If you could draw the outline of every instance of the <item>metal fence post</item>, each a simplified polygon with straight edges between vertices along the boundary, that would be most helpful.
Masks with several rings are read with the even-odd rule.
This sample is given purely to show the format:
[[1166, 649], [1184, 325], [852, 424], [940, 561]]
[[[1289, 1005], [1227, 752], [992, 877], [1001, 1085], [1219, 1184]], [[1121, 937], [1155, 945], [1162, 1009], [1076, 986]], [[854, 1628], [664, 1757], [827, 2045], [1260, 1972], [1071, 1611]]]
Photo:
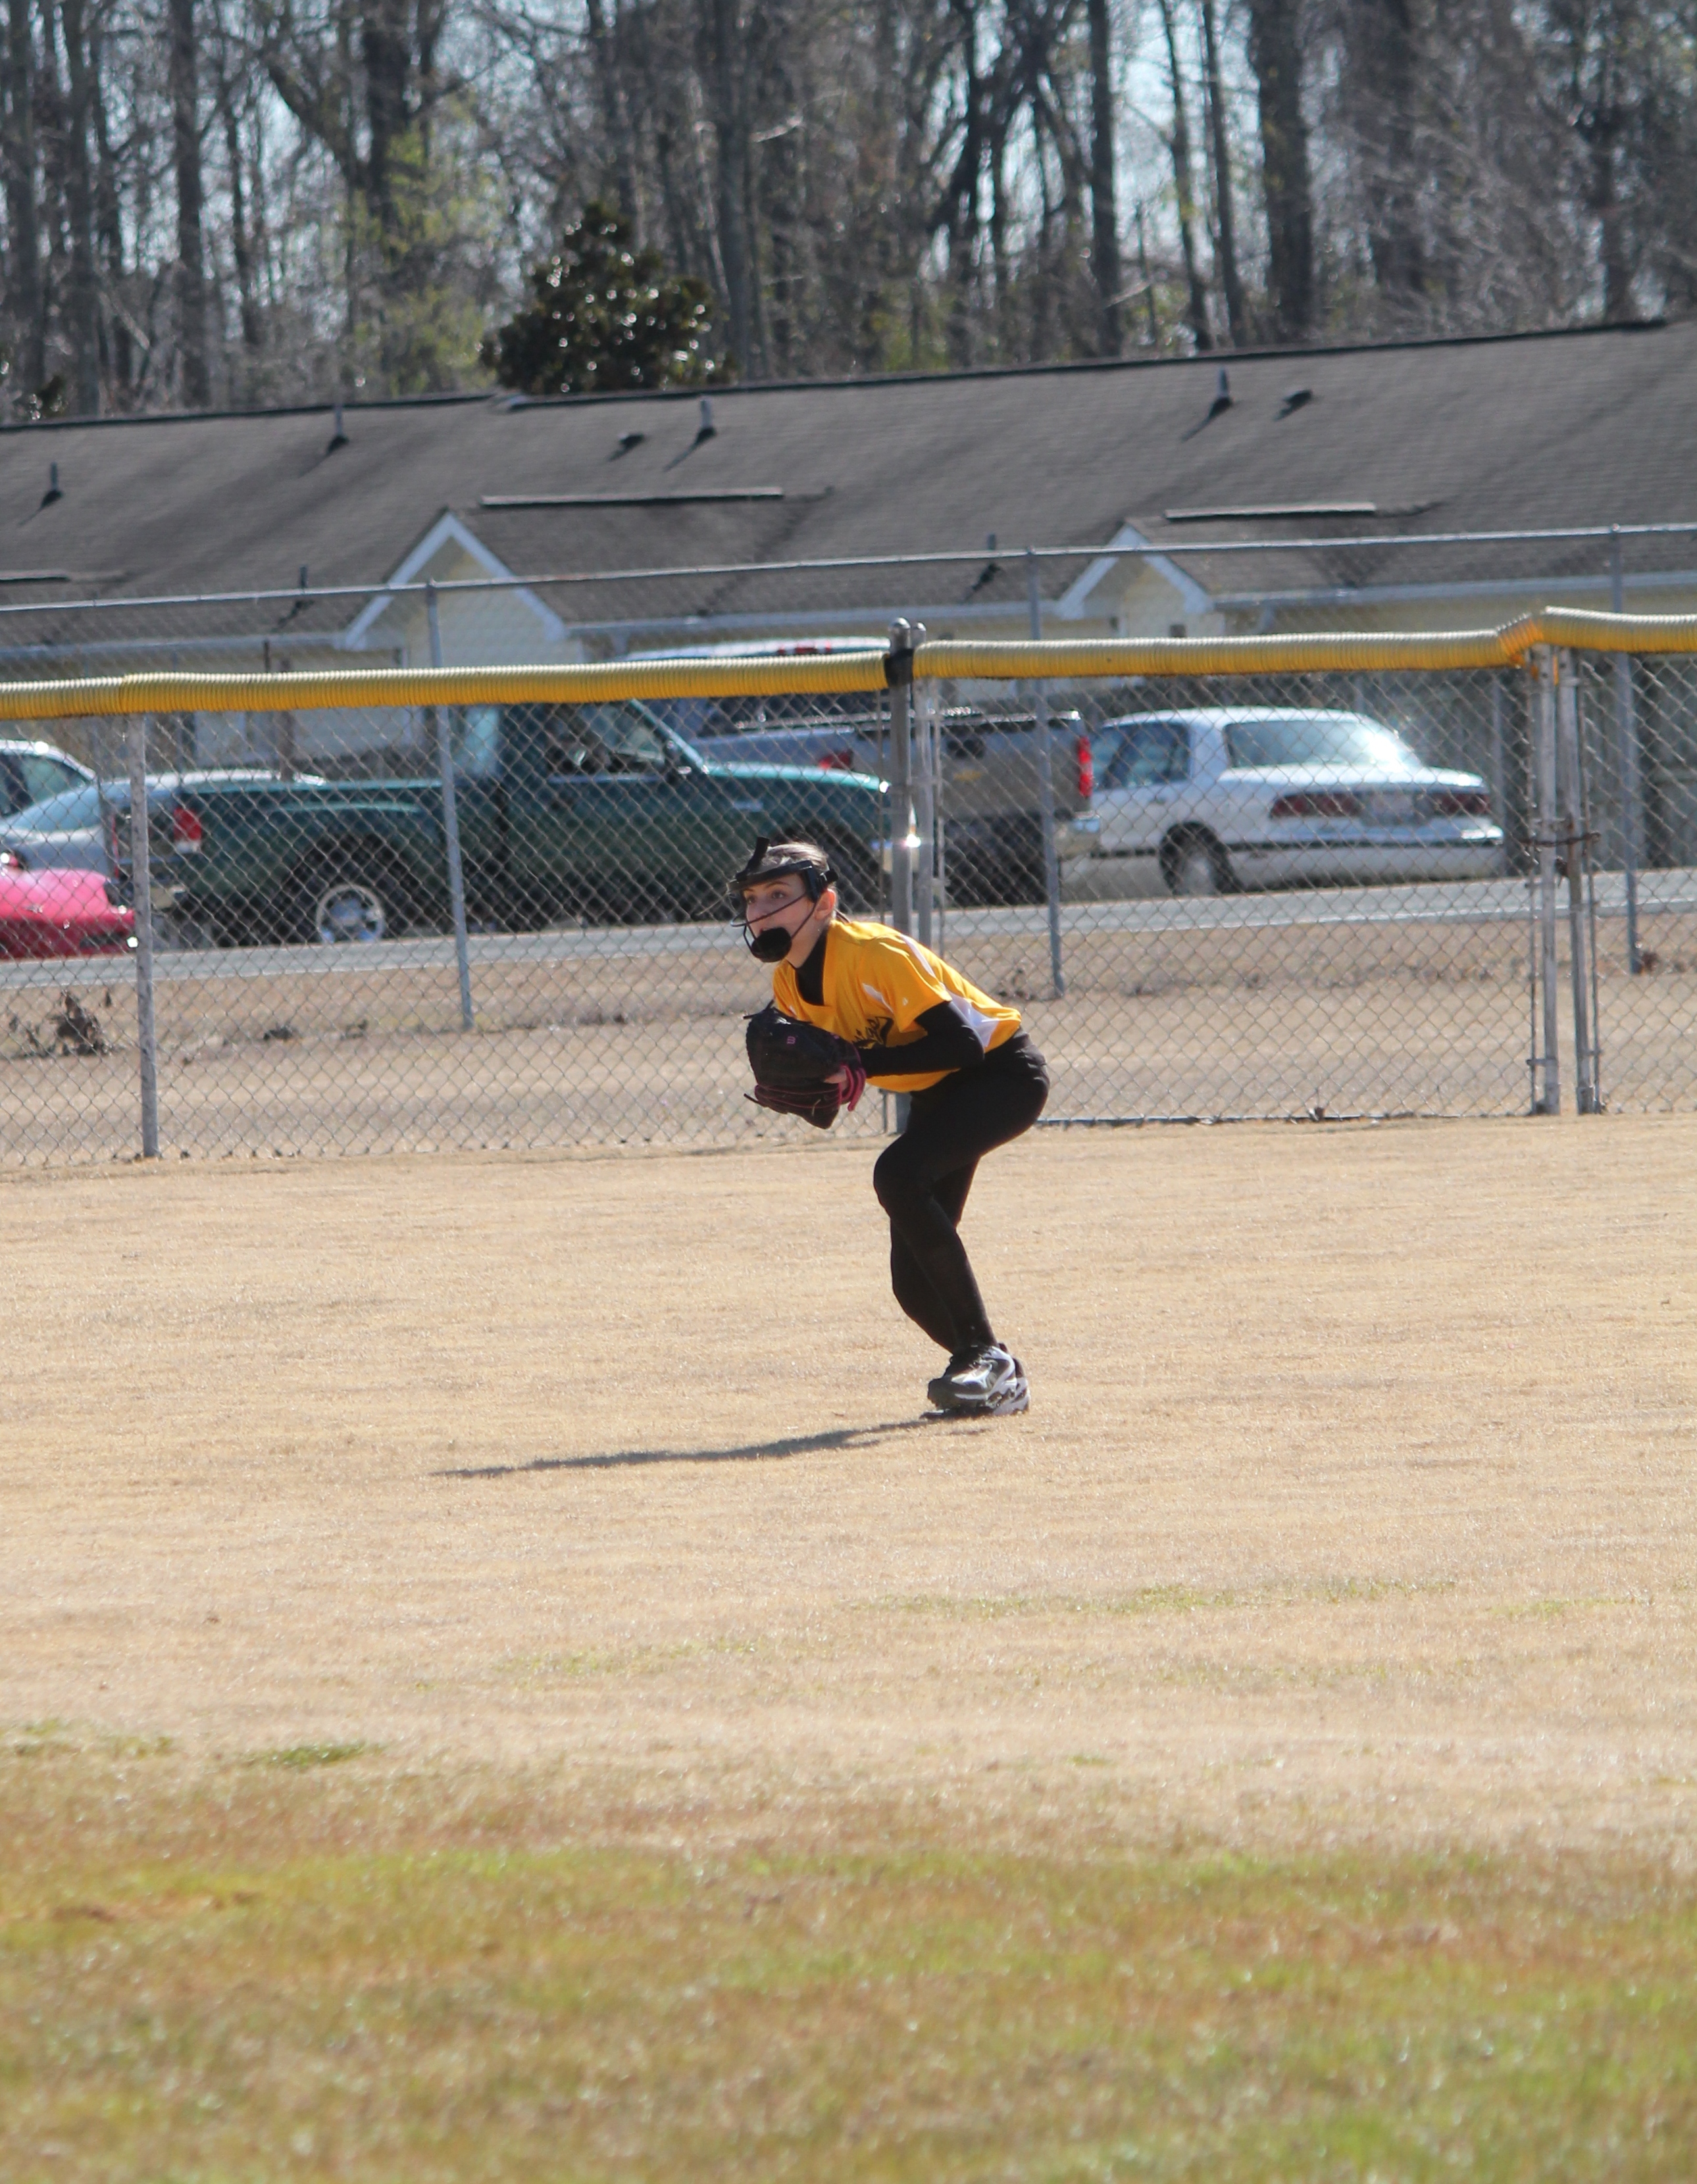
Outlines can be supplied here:
[[[1642, 833], [1642, 794], [1633, 685], [1633, 664], [1630, 655], [1616, 655], [1614, 666], [1618, 756], [1622, 853], [1625, 906], [1628, 975], [1636, 976], [1642, 972], [1638, 928], [1638, 866]], [[1617, 526], [1611, 538], [1611, 609], [1616, 615], [1624, 612], [1623, 549]]]
[[[929, 692], [911, 689], [909, 710], [915, 833], [918, 838], [914, 865], [916, 936], [928, 949], [935, 946], [937, 877], [938, 776], [934, 706]], [[924, 642], [924, 625], [915, 624], [912, 634], [915, 646]]]
[[896, 659], [890, 678], [890, 812], [891, 925], [911, 936], [914, 932], [914, 829], [912, 733], [912, 671], [913, 627], [904, 620], [896, 620], [890, 627], [890, 650]]
[[946, 741], [939, 724], [936, 686], [929, 682], [920, 686], [924, 728], [924, 743], [933, 788], [935, 825], [931, 856], [933, 894], [935, 905], [935, 947], [940, 955], [945, 951], [948, 890], [947, 859], [948, 816], [943, 774]]
[[[1034, 738], [1038, 773], [1037, 785], [1047, 914], [1052, 995], [1057, 999], [1065, 994], [1062, 952], [1059, 876], [1052, 753], [1050, 748], [1046, 686], [1041, 680], [1032, 683], [1034, 704]], [[1026, 559], [1029, 625], [1032, 641], [1042, 641], [1042, 609], [1040, 567], [1035, 554], [1028, 547]]]
[[1555, 655], [1556, 676], [1558, 830], [1566, 882], [1574, 1035], [1576, 1108], [1581, 1115], [1600, 1112], [1590, 1006], [1586, 887], [1590, 860], [1580, 755], [1577, 678], [1572, 653], [1564, 650]]
[[[470, 1031], [475, 1028], [462, 861], [457, 815], [457, 805], [448, 708], [431, 708], [436, 726], [437, 755], [443, 794], [445, 842], [451, 913], [458, 976], [462, 1030]], [[427, 585], [426, 603], [431, 666], [438, 670], [444, 664], [436, 589], [433, 583]]]
[[[907, 655], [905, 660], [897, 657], [890, 675], [890, 770], [889, 827], [890, 844], [890, 922], [896, 929], [911, 936], [914, 932], [914, 822], [913, 786], [912, 706], [912, 660], [913, 627], [900, 618], [890, 626], [891, 655]], [[910, 1113], [910, 1095], [898, 1093], [895, 1098], [896, 1132], [906, 1130]]]
[[131, 716], [127, 724], [131, 857], [137, 949], [136, 983], [138, 1040], [142, 1157], [154, 1160], [159, 1153], [156, 1028], [154, 983], [154, 948], [147, 771], [147, 716]]
[[1538, 647], [1534, 654], [1538, 714], [1532, 744], [1534, 836], [1537, 855], [1535, 900], [1537, 940], [1535, 986], [1541, 991], [1543, 1053], [1533, 1057], [1533, 1112], [1555, 1115], [1560, 1112], [1558, 1028], [1556, 921], [1556, 721], [1555, 659], [1550, 647]]

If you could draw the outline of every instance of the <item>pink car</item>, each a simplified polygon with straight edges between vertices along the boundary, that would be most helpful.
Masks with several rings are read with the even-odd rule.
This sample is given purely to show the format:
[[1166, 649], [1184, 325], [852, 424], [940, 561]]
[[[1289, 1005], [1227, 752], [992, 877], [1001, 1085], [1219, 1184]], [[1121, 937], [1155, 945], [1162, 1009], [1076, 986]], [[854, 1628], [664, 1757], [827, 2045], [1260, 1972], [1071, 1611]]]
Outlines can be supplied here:
[[135, 946], [133, 909], [111, 901], [104, 877], [95, 872], [65, 868], [25, 869], [8, 854], [0, 853], [0, 957], [46, 958], [126, 952]]

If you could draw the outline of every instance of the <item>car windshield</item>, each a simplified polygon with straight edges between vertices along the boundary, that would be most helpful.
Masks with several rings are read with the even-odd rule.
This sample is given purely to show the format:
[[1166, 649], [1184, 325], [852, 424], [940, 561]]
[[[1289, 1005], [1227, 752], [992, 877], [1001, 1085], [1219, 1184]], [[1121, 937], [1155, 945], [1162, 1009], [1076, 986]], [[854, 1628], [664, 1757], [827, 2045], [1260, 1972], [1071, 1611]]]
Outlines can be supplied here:
[[1229, 765], [1232, 769], [1336, 766], [1403, 771], [1420, 765], [1415, 752], [1393, 732], [1356, 716], [1294, 715], [1276, 719], [1229, 723], [1224, 729]]
[[[692, 761], [694, 755], [682, 739], [667, 730], [642, 706], [628, 701], [586, 705], [529, 706], [507, 709], [506, 727], [521, 742], [539, 741], [545, 769], [550, 775], [660, 774]], [[472, 756], [477, 757], [476, 738], [472, 737]]]
[[[18, 812], [6, 823], [12, 827], [45, 833], [66, 832], [96, 826], [99, 814], [99, 794], [92, 783], [60, 792]], [[108, 788], [108, 801], [112, 801], [112, 791]]]

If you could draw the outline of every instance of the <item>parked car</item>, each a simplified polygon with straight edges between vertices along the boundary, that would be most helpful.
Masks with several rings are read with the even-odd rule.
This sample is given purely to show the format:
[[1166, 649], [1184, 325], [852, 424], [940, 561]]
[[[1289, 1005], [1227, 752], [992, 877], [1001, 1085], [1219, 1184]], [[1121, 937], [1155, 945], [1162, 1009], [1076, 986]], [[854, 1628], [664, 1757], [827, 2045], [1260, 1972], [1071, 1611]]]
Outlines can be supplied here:
[[[728, 737], [756, 738], [740, 756], [751, 762], [809, 766], [876, 775], [888, 770], [881, 746], [888, 725], [875, 698], [866, 691], [789, 694], [678, 695], [645, 701], [646, 710], [689, 744], [701, 749]], [[742, 663], [885, 652], [887, 635], [840, 633], [777, 640], [753, 639], [673, 647], [634, 655], [642, 661]]]
[[1095, 733], [1096, 783], [1091, 806], [1066, 829], [1068, 891], [1211, 895], [1251, 885], [1477, 879], [1502, 871], [1504, 835], [1492, 816], [1488, 788], [1478, 775], [1426, 766], [1394, 730], [1354, 712], [1239, 708], [1146, 714], [1108, 722]]
[[[112, 832], [114, 822], [127, 822], [131, 788], [126, 779], [98, 783], [92, 777], [0, 821], [0, 852], [8, 853], [27, 869], [47, 866], [110, 872], [114, 870]], [[189, 772], [149, 778], [148, 801], [155, 822], [185, 790], [209, 782], [252, 782], [276, 780], [276, 775], [260, 771], [226, 769]], [[296, 777], [316, 782], [320, 776]]]
[[[728, 882], [758, 836], [812, 838], [831, 851], [846, 908], [877, 911], [889, 829], [881, 783], [857, 774], [710, 758], [668, 730], [639, 703], [454, 708], [457, 820], [468, 914], [476, 923], [506, 930], [540, 928], [563, 919], [641, 922], [728, 916]], [[155, 897], [187, 931], [213, 941], [373, 941], [408, 930], [442, 930], [450, 913], [440, 779], [235, 780], [226, 775], [179, 787], [149, 827]], [[120, 881], [129, 881], [128, 824], [120, 827]]]
[[0, 742], [0, 819], [18, 812], [78, 783], [93, 782], [93, 772], [48, 743], [4, 740]]
[[12, 857], [0, 853], [0, 956], [40, 958], [122, 952], [134, 945], [134, 911], [111, 899], [110, 883], [94, 873], [81, 870], [24, 870]]
[[[955, 705], [937, 715], [936, 777], [949, 900], [960, 906], [1042, 900], [1045, 883], [1035, 716]], [[710, 755], [734, 749], [738, 759], [886, 777], [890, 766], [888, 722], [856, 695], [852, 710], [823, 711], [831, 700], [663, 700], [655, 710], [713, 708], [701, 749]], [[1055, 811], [1060, 822], [1086, 805], [1092, 777], [1092, 740], [1076, 711], [1058, 711], [1048, 718], [1048, 753]], [[924, 760], [916, 744], [913, 760], [916, 773]], [[747, 717], [730, 718], [732, 708], [741, 709]]]
[[[935, 776], [948, 900], [960, 906], [1041, 900], [1046, 888], [1038, 757], [1033, 716], [959, 705], [938, 713]], [[768, 696], [677, 697], [652, 702], [650, 709], [670, 727], [710, 755], [734, 737], [738, 760], [803, 766], [887, 778], [890, 767], [888, 716], [864, 692]], [[838, 633], [672, 648], [646, 657], [672, 660], [778, 660], [885, 650], [887, 636]], [[1049, 716], [1049, 760], [1055, 813], [1061, 822], [1086, 805], [1090, 791], [1092, 745], [1076, 712], [1056, 712]], [[913, 760], [916, 775], [923, 761], [917, 738]]]
[[[118, 807], [119, 784], [89, 782], [66, 788], [0, 821], [0, 851], [11, 855], [20, 866], [70, 868], [104, 872], [109, 869], [108, 846], [103, 824], [103, 806], [108, 815]], [[123, 788], [124, 808], [127, 808], [127, 783]]]

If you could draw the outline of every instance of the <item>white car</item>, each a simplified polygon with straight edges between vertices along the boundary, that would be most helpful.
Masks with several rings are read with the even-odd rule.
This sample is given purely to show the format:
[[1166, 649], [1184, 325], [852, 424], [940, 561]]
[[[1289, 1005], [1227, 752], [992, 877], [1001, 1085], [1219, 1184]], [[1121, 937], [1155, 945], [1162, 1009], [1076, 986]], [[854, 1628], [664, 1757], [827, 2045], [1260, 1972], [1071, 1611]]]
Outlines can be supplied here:
[[1488, 788], [1478, 775], [1428, 767], [1393, 730], [1355, 712], [1236, 708], [1152, 713], [1110, 721], [1092, 733], [1096, 779], [1091, 805], [1063, 830], [1069, 894], [1217, 895], [1241, 887], [1335, 882], [1363, 883], [1489, 878], [1504, 871], [1504, 834], [1492, 816]]

